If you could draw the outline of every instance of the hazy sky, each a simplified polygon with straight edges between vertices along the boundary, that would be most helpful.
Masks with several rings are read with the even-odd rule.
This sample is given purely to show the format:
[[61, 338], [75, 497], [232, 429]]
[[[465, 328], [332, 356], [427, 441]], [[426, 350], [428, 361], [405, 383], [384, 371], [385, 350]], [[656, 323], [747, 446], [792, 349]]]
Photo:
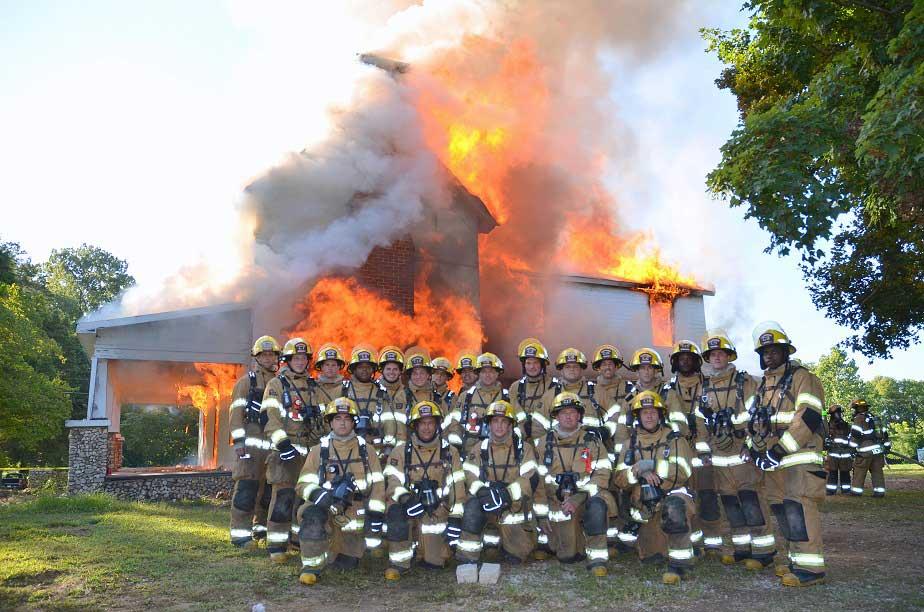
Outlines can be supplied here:
[[[287, 151], [298, 150], [324, 133], [323, 105], [342, 84], [325, 66], [323, 48], [345, 48], [338, 25], [304, 7], [289, 15], [275, 3], [266, 14], [241, 2], [55, 2], [0, 0], [0, 182], [2, 213], [0, 239], [20, 242], [34, 260], [43, 260], [52, 249], [88, 242], [128, 260], [130, 272], [142, 283], [156, 281], [199, 256], [222, 259], [235, 223], [235, 206], [241, 187]], [[719, 150], [738, 120], [733, 98], [712, 84], [721, 67], [704, 49], [697, 31], [702, 26], [731, 27], [745, 23], [733, 2], [697, 2], [687, 11], [688, 23], [657, 61], [641, 70], [613, 58], [604, 58], [613, 74], [613, 114], [629, 126], [636, 163], [630, 168], [613, 168], [608, 182], [635, 227], [653, 230], [669, 257], [716, 285], [717, 297], [706, 299], [708, 323], [728, 327], [739, 347], [740, 367], [756, 372], [749, 333], [757, 321], [777, 319], [792, 337], [802, 359], [815, 360], [849, 332], [827, 321], [811, 304], [795, 259], [763, 254], [769, 237], [752, 222], [705, 194], [704, 175], [718, 163]], [[858, 354], [862, 374], [920, 378], [921, 346], [869, 364]], [[277, 41], [264, 25], [282, 15], [296, 35]]]

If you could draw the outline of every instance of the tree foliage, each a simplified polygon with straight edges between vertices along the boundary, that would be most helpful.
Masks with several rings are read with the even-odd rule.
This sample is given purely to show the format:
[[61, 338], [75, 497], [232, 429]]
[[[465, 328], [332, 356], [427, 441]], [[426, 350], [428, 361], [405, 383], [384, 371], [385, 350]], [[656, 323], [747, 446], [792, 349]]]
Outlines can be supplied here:
[[815, 364], [811, 364], [809, 368], [821, 381], [824, 389], [827, 405], [839, 404], [846, 409], [854, 399], [864, 397], [866, 393], [866, 385], [860, 376], [858, 367], [854, 359], [848, 357], [846, 353], [838, 347], [834, 347]]
[[64, 360], [60, 347], [43, 329], [43, 325], [53, 313], [47, 299], [38, 291], [13, 284], [0, 283], [0, 369], [3, 373], [0, 380], [0, 464], [29, 460], [58, 463], [59, 458], [54, 455], [55, 446], [52, 442], [63, 432], [64, 420], [70, 415], [71, 409], [67, 393], [70, 389], [59, 373]]
[[736, 95], [741, 120], [722, 149], [722, 161], [706, 180], [711, 191], [746, 209], [745, 218], [755, 218], [771, 235], [768, 251], [801, 253], [803, 271], [816, 306], [825, 310], [828, 316], [858, 332], [845, 340], [846, 345], [868, 356], [888, 356], [892, 350], [917, 343], [924, 324], [924, 201], [924, 4], [919, 0], [751, 0], [743, 6], [752, 15], [748, 28], [729, 31], [703, 30], [710, 49], [726, 66], [716, 84]]
[[905, 379], [898, 380], [888, 377], [877, 376], [868, 383], [868, 395], [867, 400], [875, 412], [885, 420], [894, 423], [905, 422], [913, 426], [924, 422], [924, 381]]
[[198, 445], [198, 427], [199, 411], [194, 408], [175, 408], [144, 406], [125, 406], [122, 412], [121, 421], [121, 432], [124, 438], [123, 447], [123, 465], [130, 467], [169, 466], [179, 464], [188, 457], [197, 453]]
[[[0, 346], [6, 380], [0, 382], [0, 461], [37, 465], [66, 463], [68, 442], [63, 423], [67, 417], [85, 418], [90, 371], [90, 362], [78, 340], [75, 329], [77, 320], [89, 311], [84, 308], [95, 308], [120, 292], [134, 280], [126, 274], [127, 263], [100, 249], [84, 245], [79, 248], [53, 251], [49, 261], [43, 264], [33, 264], [19, 244], [12, 242], [0, 242]], [[67, 407], [63, 412], [59, 401], [62, 397]]]
[[98, 247], [83, 244], [77, 248], [68, 248], [52, 250], [48, 260], [42, 267], [46, 287], [53, 293], [64, 297], [76, 304], [78, 311], [83, 315], [91, 312], [114, 299], [125, 289], [134, 283], [134, 278], [127, 273], [127, 262]]

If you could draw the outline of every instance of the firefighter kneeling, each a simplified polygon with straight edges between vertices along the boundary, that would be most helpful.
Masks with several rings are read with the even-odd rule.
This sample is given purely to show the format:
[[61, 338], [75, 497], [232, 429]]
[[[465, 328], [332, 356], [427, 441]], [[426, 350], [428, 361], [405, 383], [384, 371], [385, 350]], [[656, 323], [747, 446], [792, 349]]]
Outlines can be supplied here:
[[385, 472], [389, 505], [386, 517], [389, 566], [385, 573], [386, 580], [399, 580], [402, 572], [409, 570], [417, 547], [418, 566], [427, 569], [441, 569], [452, 555], [448, 543], [457, 541], [461, 533], [465, 479], [457, 451], [442, 437], [440, 425], [443, 417], [439, 406], [434, 402], [426, 400], [417, 403], [411, 410], [409, 421], [410, 432], [409, 439], [398, 443], [389, 457]]
[[643, 391], [634, 398], [631, 407], [633, 416], [629, 439], [619, 459], [615, 481], [618, 486], [629, 493], [632, 501], [631, 520], [641, 525], [637, 544], [640, 558], [644, 561], [661, 559], [666, 540], [668, 563], [663, 579], [664, 584], [678, 584], [694, 565], [694, 554], [691, 540], [692, 522], [695, 510], [692, 496], [686, 487], [691, 477], [693, 452], [685, 438], [668, 426], [667, 411], [659, 394], [652, 391]]
[[[551, 421], [557, 420], [540, 441], [537, 452], [542, 462], [537, 469], [545, 485], [538, 496], [535, 511], [544, 535], [548, 537], [549, 545], [561, 563], [575, 563], [587, 558], [588, 566], [595, 576], [606, 576], [608, 555], [607, 540], [608, 516], [615, 512], [615, 501], [607, 489], [612, 467], [606, 448], [596, 432], [581, 426], [584, 408], [579, 395], [569, 392], [557, 394], [552, 403]], [[586, 539], [585, 555], [581, 550]]]
[[[535, 540], [530, 518], [530, 500], [539, 481], [533, 445], [512, 431], [517, 421], [512, 404], [502, 400], [491, 403], [484, 413], [490, 429], [490, 437], [471, 450], [463, 465], [470, 497], [465, 503], [461, 540], [458, 545], [457, 559], [467, 563], [478, 563], [484, 545], [501, 545], [501, 559], [514, 564], [522, 563], [532, 552]], [[496, 525], [498, 533], [485, 533], [488, 524]]]
[[384, 479], [377, 456], [354, 431], [359, 412], [355, 401], [339, 396], [326, 406], [324, 417], [331, 426], [331, 433], [323, 437], [318, 445], [312, 447], [299, 478], [296, 491], [306, 502], [299, 511], [299, 537], [302, 566], [300, 582], [306, 585], [313, 585], [331, 557], [333, 566], [342, 569], [353, 569], [357, 567], [366, 547], [373, 548], [381, 545], [385, 507], [384, 500]]

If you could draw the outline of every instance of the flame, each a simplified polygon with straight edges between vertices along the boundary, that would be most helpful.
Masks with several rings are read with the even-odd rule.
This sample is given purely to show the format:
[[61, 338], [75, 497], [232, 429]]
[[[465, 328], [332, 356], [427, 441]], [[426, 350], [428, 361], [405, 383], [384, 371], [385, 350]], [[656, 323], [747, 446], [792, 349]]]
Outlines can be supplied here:
[[[614, 214], [615, 206], [601, 184], [605, 158], [601, 154], [581, 165], [570, 160], [580, 148], [572, 139], [581, 137], [579, 129], [563, 136], [549, 105], [555, 84], [538, 58], [534, 43], [522, 38], [507, 46], [471, 36], [458, 48], [437, 59], [439, 64], [428, 69], [440, 86], [439, 93], [419, 82], [418, 104], [427, 143], [447, 168], [472, 193], [480, 198], [502, 226], [481, 240], [481, 274], [495, 277], [489, 285], [511, 287], [534, 297], [542, 293], [529, 273], [556, 271], [543, 268], [548, 258], [543, 254], [543, 264], [536, 265], [530, 252], [537, 247], [518, 235], [529, 235], [520, 228], [536, 222], [531, 218], [548, 218], [548, 227], [538, 229], [538, 236], [561, 236], [552, 259], [559, 272], [621, 279], [639, 283], [659, 299], [671, 300], [698, 286], [696, 280], [664, 261], [650, 234], [622, 230]], [[549, 169], [549, 174], [565, 172], [571, 181], [560, 202], [549, 202], [566, 210], [562, 232], [555, 232], [562, 216], [536, 204], [555, 196], [543, 192], [541, 185], [523, 188], [515, 174], [527, 166]], [[551, 144], [545, 140], [544, 132], [556, 131], [558, 138]]]
[[413, 316], [401, 312], [388, 300], [361, 286], [352, 278], [327, 277], [320, 279], [297, 307], [304, 318], [287, 332], [290, 337], [298, 336], [308, 339], [314, 347], [323, 342], [334, 342], [347, 352], [359, 344], [371, 345], [377, 349], [389, 344], [396, 345], [404, 349], [414, 345], [425, 346], [433, 357], [444, 355], [452, 362], [462, 350], [481, 347], [483, 340], [481, 322], [475, 307], [465, 299], [447, 292], [436, 296], [428, 282], [431, 265], [425, 263], [415, 280], [414, 311]]
[[241, 374], [241, 366], [228, 364], [194, 363], [194, 367], [202, 379], [204, 384], [176, 384], [177, 398], [177, 405], [189, 403], [201, 411], [206, 411], [217, 405], [222, 405], [228, 403], [235, 383]]

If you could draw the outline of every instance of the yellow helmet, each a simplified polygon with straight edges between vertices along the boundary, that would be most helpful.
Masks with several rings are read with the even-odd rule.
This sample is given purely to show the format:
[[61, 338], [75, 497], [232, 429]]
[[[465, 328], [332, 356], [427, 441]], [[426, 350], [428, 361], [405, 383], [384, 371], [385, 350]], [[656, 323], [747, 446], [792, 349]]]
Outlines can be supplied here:
[[304, 339], [297, 337], [288, 340], [283, 347], [282, 356], [284, 358], [289, 358], [298, 353], [306, 354], [310, 357], [312, 354], [312, 350], [310, 344]]
[[604, 344], [597, 347], [594, 352], [594, 356], [592, 362], [592, 366], [594, 370], [598, 369], [603, 361], [607, 359], [612, 359], [618, 368], [623, 362], [620, 353], [616, 346], [609, 344]]
[[549, 361], [548, 351], [538, 339], [530, 337], [521, 341], [518, 347], [518, 356], [521, 362], [524, 362], [526, 358], [536, 358], [548, 365]]
[[409, 369], [417, 367], [424, 367], [430, 372], [432, 372], [432, 365], [429, 352], [424, 348], [418, 346], [414, 346], [407, 350], [405, 354], [405, 367]]
[[434, 417], [439, 422], [442, 417], [442, 413], [439, 406], [435, 403], [429, 400], [425, 400], [419, 402], [413, 406], [410, 412], [408, 423], [412, 427], [414, 423], [424, 417]]
[[329, 422], [338, 414], [348, 414], [355, 418], [359, 416], [358, 406], [353, 399], [346, 397], [337, 397], [326, 405], [323, 416]]
[[585, 354], [576, 348], [569, 347], [560, 352], [556, 360], [556, 369], [561, 370], [566, 363], [576, 363], [581, 366], [582, 369], [586, 369], [587, 365], [587, 360]]
[[337, 361], [341, 368], [346, 365], [345, 359], [343, 357], [342, 350], [336, 345], [332, 343], [324, 343], [318, 350], [315, 356], [315, 368], [320, 369], [323, 362], [329, 360]]
[[580, 398], [577, 394], [566, 391], [555, 396], [551, 412], [554, 417], [561, 409], [568, 408], [576, 408], [583, 416], [584, 410], [584, 406]]
[[265, 335], [258, 338], [253, 344], [251, 352], [251, 356], [256, 357], [260, 352], [269, 351], [280, 354], [282, 350], [277, 341], [273, 336]]
[[866, 400], [862, 399], [856, 399], [851, 402], [851, 409], [855, 412], [865, 412], [869, 410], [869, 406]]
[[373, 366], [373, 370], [378, 369], [377, 354], [371, 347], [364, 345], [357, 345], [352, 350], [348, 369], [351, 373], [355, 367], [361, 363], [367, 363]]
[[663, 371], [663, 364], [659, 353], [653, 349], [649, 348], [642, 348], [635, 351], [630, 362], [629, 369], [636, 372], [641, 365], [649, 365]]
[[489, 367], [497, 369], [499, 373], [503, 373], [504, 369], [503, 363], [498, 356], [490, 352], [485, 352], [478, 356], [476, 363], [475, 371], [480, 372], [484, 367]]
[[723, 350], [729, 354], [729, 361], [735, 361], [737, 357], [736, 347], [725, 332], [720, 330], [709, 331], [702, 337], [702, 357], [705, 361], [709, 359], [709, 353], [714, 350]]
[[666, 408], [659, 393], [651, 390], [646, 390], [636, 395], [632, 402], [631, 407], [633, 415], [637, 420], [639, 410], [645, 408], [655, 408], [660, 411], [663, 419], [666, 412]]
[[694, 355], [699, 362], [700, 367], [703, 360], [699, 348], [694, 342], [687, 340], [681, 340], [675, 345], [670, 357], [671, 369], [674, 373], [677, 369], [677, 361], [680, 354], [686, 353]]
[[435, 358], [431, 360], [431, 364], [434, 370], [442, 371], [447, 374], [448, 379], [452, 379], [454, 377], [454, 373], [452, 369], [452, 365], [448, 358], [440, 356]]
[[830, 413], [839, 412], [843, 412], [843, 407], [839, 404], [833, 404], [829, 407], [828, 412]]
[[473, 353], [463, 353], [458, 356], [455, 371], [460, 374], [462, 370], [469, 368], [474, 369], [477, 361], [477, 356]]
[[784, 345], [789, 347], [789, 354], [795, 353], [796, 349], [792, 344], [790, 339], [779, 323], [772, 321], [767, 321], [757, 325], [752, 332], [752, 337], [754, 341], [754, 350], [759, 353], [765, 348], [772, 345]]
[[402, 371], [404, 368], [404, 355], [402, 351], [393, 345], [389, 345], [382, 348], [379, 354], [379, 368], [382, 369], [387, 363], [392, 362], [398, 364]]
[[491, 403], [485, 408], [484, 418], [487, 422], [491, 417], [499, 416], [509, 419], [514, 423], [516, 422], [516, 417], [513, 406], [506, 400], [499, 400]]

